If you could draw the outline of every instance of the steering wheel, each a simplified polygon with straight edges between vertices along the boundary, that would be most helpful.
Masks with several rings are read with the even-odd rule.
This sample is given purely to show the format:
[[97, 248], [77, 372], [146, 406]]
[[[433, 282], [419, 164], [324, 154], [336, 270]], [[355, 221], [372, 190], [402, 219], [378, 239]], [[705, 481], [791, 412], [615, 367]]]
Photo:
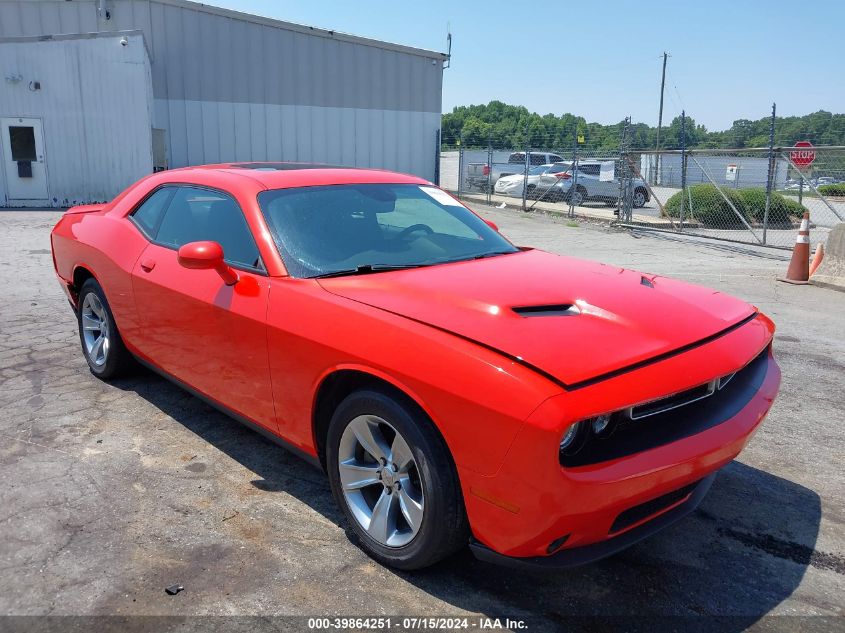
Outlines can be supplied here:
[[418, 231], [422, 231], [426, 233], [426, 235], [431, 235], [435, 232], [429, 226], [424, 224], [418, 223], [407, 227], [395, 236], [394, 240], [405, 240], [412, 234]]

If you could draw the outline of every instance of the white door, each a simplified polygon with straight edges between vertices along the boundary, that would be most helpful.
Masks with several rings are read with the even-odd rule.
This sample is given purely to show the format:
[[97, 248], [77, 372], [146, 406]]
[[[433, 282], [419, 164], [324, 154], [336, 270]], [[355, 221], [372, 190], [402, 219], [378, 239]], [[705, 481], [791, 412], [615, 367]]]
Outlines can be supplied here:
[[46, 202], [48, 198], [47, 176], [41, 118], [0, 118], [0, 136], [2, 136], [2, 153], [7, 195], [9, 201], [34, 201]]

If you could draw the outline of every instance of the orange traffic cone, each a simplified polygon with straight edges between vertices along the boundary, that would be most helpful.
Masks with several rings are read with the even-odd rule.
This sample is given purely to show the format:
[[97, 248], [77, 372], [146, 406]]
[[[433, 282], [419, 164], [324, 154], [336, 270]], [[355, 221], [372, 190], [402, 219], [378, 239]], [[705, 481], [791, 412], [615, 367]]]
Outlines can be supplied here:
[[809, 225], [809, 212], [805, 211], [796, 240], [788, 270], [785, 278], [779, 278], [779, 281], [800, 285], [807, 284], [809, 279], [809, 258], [810, 254]]
[[814, 274], [822, 262], [824, 258], [824, 247], [822, 243], [819, 243], [816, 250], [812, 261], [810, 265], [809, 272], [810, 278]]

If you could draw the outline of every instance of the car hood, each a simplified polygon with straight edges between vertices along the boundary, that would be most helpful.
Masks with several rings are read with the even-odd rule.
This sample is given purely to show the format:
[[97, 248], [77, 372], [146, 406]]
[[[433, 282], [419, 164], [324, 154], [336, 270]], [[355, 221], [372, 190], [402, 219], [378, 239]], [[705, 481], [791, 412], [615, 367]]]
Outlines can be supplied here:
[[752, 306], [720, 292], [663, 277], [534, 250], [483, 259], [401, 271], [319, 280], [324, 289], [337, 295], [418, 321], [476, 342], [543, 371], [569, 387], [696, 344], [744, 321], [756, 312]]

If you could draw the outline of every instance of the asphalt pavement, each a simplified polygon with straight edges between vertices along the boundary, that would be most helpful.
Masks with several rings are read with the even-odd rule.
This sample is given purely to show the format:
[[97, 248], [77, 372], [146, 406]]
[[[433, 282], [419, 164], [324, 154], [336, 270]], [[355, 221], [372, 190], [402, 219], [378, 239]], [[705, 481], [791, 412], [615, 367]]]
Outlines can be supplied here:
[[[597, 622], [584, 616], [615, 617], [623, 625], [651, 622], [653, 627], [788, 630], [842, 628], [845, 587], [845, 426], [841, 425], [845, 402], [845, 292], [777, 283], [775, 277], [785, 272], [789, 253], [650, 232], [633, 232], [478, 206], [514, 242], [687, 280], [740, 296], [769, 314], [778, 326], [774, 349], [783, 370], [782, 391], [770, 414], [745, 451], [720, 473], [700, 509], [682, 522], [608, 560], [564, 572], [519, 572], [478, 562], [466, 551], [426, 571], [402, 574], [374, 563], [349, 541], [323, 474], [146, 370], [110, 385], [91, 376], [80, 352], [75, 320], [53, 275], [48, 232], [59, 216], [56, 212], [0, 212], [0, 466], [0, 612], [8, 615], [159, 616], [235, 615], [242, 616], [490, 616], [524, 621], [531, 631], [590, 628]], [[654, 329], [675, 327], [669, 313]], [[164, 590], [175, 583], [185, 588], [172, 596]]]

